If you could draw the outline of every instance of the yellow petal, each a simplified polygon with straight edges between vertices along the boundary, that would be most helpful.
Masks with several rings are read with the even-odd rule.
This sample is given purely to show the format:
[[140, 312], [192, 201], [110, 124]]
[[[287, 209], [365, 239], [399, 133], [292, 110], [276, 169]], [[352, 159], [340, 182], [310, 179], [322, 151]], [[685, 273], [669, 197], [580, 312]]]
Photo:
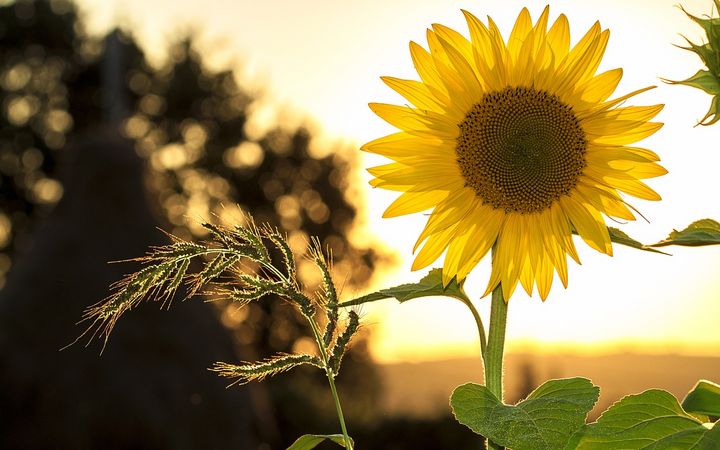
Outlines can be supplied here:
[[405, 192], [390, 205], [383, 214], [383, 218], [397, 217], [403, 215], [421, 212], [434, 207], [448, 196], [448, 191], [429, 191], [427, 192]]
[[663, 125], [662, 123], [648, 122], [635, 127], [630, 131], [623, 132], [622, 134], [612, 135], [602, 135], [593, 137], [593, 142], [598, 144], [621, 145], [630, 144], [641, 140], [652, 135], [660, 129]]
[[414, 260], [412, 266], [413, 271], [421, 269], [431, 264], [439, 258], [448, 246], [451, 240], [455, 238], [457, 225], [456, 223], [455, 225], [439, 233], [430, 236]]
[[572, 197], [567, 196], [560, 198], [560, 204], [577, 232], [580, 236], [589, 246], [602, 253], [612, 255], [612, 249], [608, 231], [606, 226], [598, 211], [594, 207], [587, 203], [583, 202], [579, 202]]
[[472, 61], [473, 58], [472, 45], [466, 38], [456, 31], [450, 28], [440, 24], [433, 24], [432, 27], [437, 36], [442, 39], [451, 44], [454, 49], [461, 53], [462, 57], [467, 61]]
[[636, 106], [612, 109], [595, 115], [582, 121], [583, 129], [589, 134], [597, 136], [617, 135], [629, 132], [644, 124], [653, 118], [663, 109], [664, 105], [653, 105], [649, 106]]
[[578, 89], [580, 92], [580, 99], [584, 102], [592, 104], [603, 102], [614, 92], [622, 77], [624, 71], [620, 68], [616, 68], [602, 73], [594, 77], [588, 81]]
[[458, 225], [457, 234], [450, 243], [444, 260], [442, 273], [443, 285], [447, 286], [452, 279], [458, 275], [459, 269], [462, 262], [463, 249], [474, 239], [475, 230], [475, 226], [468, 224], [467, 220]]
[[425, 84], [435, 97], [443, 104], [447, 104], [449, 100], [447, 90], [435, 67], [433, 59], [431, 54], [419, 45], [414, 42], [410, 42], [410, 51], [414, 66], [424, 84]]
[[457, 123], [453, 122], [446, 116], [428, 111], [423, 111], [405, 106], [394, 105], [379, 103], [370, 103], [369, 106], [374, 113], [390, 124], [406, 132], [420, 136], [436, 137], [449, 140], [454, 139], [458, 136], [459, 130]]
[[466, 221], [474, 223], [475, 228], [473, 234], [473, 238], [463, 249], [460, 266], [458, 270], [458, 280], [464, 279], [477, 264], [487, 253], [495, 243], [505, 218], [505, 213], [501, 210], [497, 210], [487, 206], [472, 209], [470, 217]]
[[603, 189], [596, 185], [589, 185], [583, 182], [578, 182], [576, 189], [581, 196], [592, 204], [594, 207], [608, 216], [626, 220], [635, 220], [633, 213], [625, 206], [624, 201], [616, 194], [612, 195], [614, 191]]
[[458, 74], [461, 81], [462, 91], [461, 97], [464, 97], [465, 102], [458, 102], [460, 107], [467, 111], [482, 98], [484, 90], [473, 69], [463, 55], [444, 39], [438, 36], [438, 38], [445, 51], [447, 56], [452, 66]]
[[430, 236], [438, 233], [463, 220], [464, 218], [478, 207], [479, 201], [471, 189], [465, 188], [459, 190], [438, 205], [436, 209], [430, 215], [426, 224], [415, 245], [414, 250], [416, 250], [423, 241]]
[[472, 40], [473, 54], [476, 68], [481, 79], [488, 90], [501, 90], [505, 85], [504, 71], [502, 74], [494, 68], [499, 64], [505, 64], [502, 60], [499, 62], [495, 60], [495, 55], [502, 53], [498, 50], [494, 49], [496, 42], [492, 37], [489, 30], [482, 22], [469, 12], [463, 10]]
[[526, 37], [532, 28], [532, 22], [530, 14], [527, 8], [523, 8], [520, 13], [515, 23], [508, 40], [508, 49], [514, 61], [517, 60], [519, 54]]
[[535, 277], [537, 281], [538, 292], [543, 302], [546, 300], [549, 294], [554, 276], [554, 271], [549, 259], [545, 254], [543, 254], [538, 268]]
[[554, 58], [558, 63], [564, 59], [568, 53], [570, 42], [570, 35], [569, 26], [567, 18], [564, 14], [560, 14], [550, 29], [547, 34], [547, 40], [551, 48], [555, 58]]
[[414, 105], [419, 108], [440, 112], [444, 110], [443, 105], [440, 104], [435, 96], [431, 92], [426, 85], [421, 82], [413, 80], [407, 80], [385, 76], [380, 78], [391, 88], [404, 97]]
[[529, 296], [532, 296], [533, 287], [535, 279], [535, 274], [532, 266], [528, 260], [526, 260], [522, 270], [520, 272], [520, 277], [519, 275], [520, 282], [523, 288]]
[[609, 181], [613, 187], [629, 195], [646, 200], [657, 201], [661, 200], [661, 196], [647, 185], [641, 181], [632, 179], [611, 179]]
[[424, 139], [404, 132], [399, 132], [375, 140], [365, 144], [360, 149], [370, 153], [381, 154], [392, 159], [401, 158], [406, 158], [424, 154], [429, 155], [440, 155], [450, 158], [455, 158], [455, 144], [454, 140], [449, 143], [439, 140]]

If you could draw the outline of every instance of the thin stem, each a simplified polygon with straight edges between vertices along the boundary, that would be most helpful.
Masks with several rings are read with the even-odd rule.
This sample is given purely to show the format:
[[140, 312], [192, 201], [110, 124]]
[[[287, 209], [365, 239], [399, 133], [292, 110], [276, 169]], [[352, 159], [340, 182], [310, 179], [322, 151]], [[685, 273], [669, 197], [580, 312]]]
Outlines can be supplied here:
[[342, 409], [337, 391], [335, 385], [334, 380], [334, 376], [332, 372], [328, 372], [328, 379], [335, 404], [337, 413], [339, 420], [345, 443], [345, 448], [348, 450], [353, 450], [352, 442], [347, 431]]
[[326, 374], [334, 401], [344, 440], [346, 450], [353, 450], [353, 445], [348, 433], [345, 422], [343, 413], [334, 380], [334, 375], [331, 369], [326, 347], [316, 323], [311, 317], [307, 317], [312, 329], [314, 337], [318, 345], [325, 368]]
[[484, 363], [486, 353], [487, 345], [486, 336], [484, 328], [481, 317], [475, 307], [469, 299], [459, 297], [455, 297], [466, 305], [470, 310], [472, 314], [475, 321], [477, 327], [481, 350], [481, 358]]
[[[502, 381], [503, 371], [503, 358], [508, 306], [503, 297], [502, 288], [499, 283], [492, 293], [490, 322], [489, 329], [488, 345], [485, 356], [485, 380], [487, 388], [502, 402], [503, 398], [503, 385]], [[500, 450], [504, 448], [488, 440], [489, 449]]]

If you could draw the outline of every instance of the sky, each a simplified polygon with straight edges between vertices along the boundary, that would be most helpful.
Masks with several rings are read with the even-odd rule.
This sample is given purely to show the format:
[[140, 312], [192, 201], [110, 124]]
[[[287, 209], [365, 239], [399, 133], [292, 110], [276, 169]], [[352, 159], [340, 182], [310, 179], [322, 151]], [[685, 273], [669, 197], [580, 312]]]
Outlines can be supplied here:
[[[230, 64], [237, 68], [245, 84], [262, 90], [264, 99], [255, 113], [256, 127], [269, 120], [311, 122], [325, 142], [340, 142], [352, 148], [395, 131], [367, 108], [368, 102], [407, 103], [379, 80], [380, 75], [417, 79], [408, 51], [409, 40], [425, 45], [424, 30], [433, 23], [442, 23], [468, 36], [461, 9], [466, 9], [481, 18], [490, 14], [507, 37], [521, 8], [527, 5], [534, 20], [548, 3], [552, 22], [561, 12], [568, 16], [573, 44], [597, 20], [612, 32], [600, 71], [622, 66], [625, 74], [615, 96], [654, 84], [658, 88], [633, 98], [633, 105], [667, 104], [657, 120], [665, 122], [663, 129], [640, 144], [657, 152], [670, 173], [649, 183], [664, 199], [660, 202], [631, 201], [649, 221], [615, 225], [642, 242], [654, 242], [702, 217], [720, 218], [720, 177], [716, 176], [720, 165], [720, 123], [714, 127], [694, 127], [709, 107], [710, 97], [696, 89], [662, 83], [661, 78], [681, 81], [703, 67], [695, 55], [674, 46], [685, 43], [681, 35], [699, 43], [704, 33], [677, 8], [677, 0], [440, 1], [426, 0], [269, 0], [264, 2], [220, 0], [80, 0], [92, 33], [102, 33], [117, 23], [130, 27], [151, 58], [160, 61], [167, 43], [186, 30], [196, 30], [200, 48], [218, 66]], [[517, 291], [509, 304], [508, 349], [515, 352], [570, 351], [579, 353], [618, 351], [669, 352], [720, 356], [720, 246], [704, 248], [670, 248], [671, 256], [658, 255], [615, 246], [614, 257], [602, 256], [578, 241], [581, 266], [570, 263], [570, 284], [565, 291], [557, 278], [547, 302]], [[391, 300], [363, 308], [366, 323], [372, 330], [372, 351], [379, 361], [419, 360], [477, 355], [479, 348], [474, 324], [464, 305], [451, 299], [433, 298], [399, 304]], [[423, 225], [424, 215], [381, 220], [382, 212], [397, 195], [367, 186], [370, 176], [362, 169], [386, 162], [380, 157], [361, 154], [355, 185], [366, 210], [366, 230], [353, 237], [362, 242], [372, 235], [398, 254], [400, 265], [375, 277], [376, 289], [418, 280], [425, 272], [410, 272], [412, 246]], [[490, 298], [480, 298], [491, 269], [484, 260], [467, 279], [466, 288], [488, 323]], [[696, 15], [711, 14], [711, 0], [684, 0], [681, 5]], [[345, 292], [348, 297], [363, 293]]]

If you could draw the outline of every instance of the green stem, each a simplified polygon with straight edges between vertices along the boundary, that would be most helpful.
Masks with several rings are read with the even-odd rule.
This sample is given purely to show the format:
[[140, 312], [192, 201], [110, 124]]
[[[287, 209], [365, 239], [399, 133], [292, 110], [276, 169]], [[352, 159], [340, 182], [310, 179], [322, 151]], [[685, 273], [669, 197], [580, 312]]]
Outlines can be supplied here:
[[345, 448], [348, 450], [353, 450], [353, 445], [348, 433], [345, 422], [343, 413], [334, 380], [334, 374], [330, 366], [329, 357], [323, 340], [316, 324], [312, 317], [306, 317], [310, 323], [314, 337], [317, 343], [324, 364], [327, 377], [335, 404], [336, 409], [342, 432], [345, 444]]
[[[500, 283], [492, 292], [490, 324], [489, 327], [488, 346], [485, 355], [485, 380], [487, 388], [502, 402], [503, 398], [503, 387], [502, 383], [504, 346], [508, 306], [503, 297], [502, 289]], [[490, 449], [501, 450], [503, 447], [490, 441], [488, 443]]]
[[335, 385], [334, 380], [334, 376], [332, 372], [328, 372], [328, 379], [335, 404], [337, 413], [339, 420], [345, 443], [345, 448], [348, 450], [353, 450], [352, 442], [347, 431], [342, 409], [337, 391]]
[[481, 350], [481, 358], [484, 363], [485, 358], [487, 345], [486, 336], [482, 320], [476, 308], [468, 298], [462, 298], [458, 296], [454, 298], [456, 298], [465, 304], [470, 310], [472, 314], [475, 321], [478, 332]]

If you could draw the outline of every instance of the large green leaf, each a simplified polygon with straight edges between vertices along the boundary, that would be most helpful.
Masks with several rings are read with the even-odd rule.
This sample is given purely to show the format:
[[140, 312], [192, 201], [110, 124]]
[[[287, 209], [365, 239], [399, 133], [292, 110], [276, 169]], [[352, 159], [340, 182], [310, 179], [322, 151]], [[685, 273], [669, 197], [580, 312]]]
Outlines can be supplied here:
[[704, 380], [700, 380], [693, 389], [688, 394], [682, 403], [683, 409], [688, 412], [701, 414], [709, 416], [720, 417], [720, 385]]
[[572, 438], [564, 450], [597, 450], [614, 449], [637, 450], [684, 449], [691, 450], [720, 450], [720, 443], [718, 426], [711, 430], [682, 409], [677, 400], [668, 392], [656, 389], [628, 396], [616, 403], [601, 415], [597, 422], [584, 426]]
[[574, 432], [584, 426], [586, 416], [598, 399], [600, 389], [584, 378], [549, 380], [531, 393], [528, 398], [513, 406], [504, 405], [484, 386], [471, 383], [459, 386], [452, 394], [450, 403], [457, 420], [475, 432], [486, 437], [496, 443], [517, 450], [553, 450], [562, 449]]
[[385, 289], [354, 299], [346, 301], [340, 304], [341, 307], [352, 306], [389, 298], [395, 298], [401, 302], [421, 297], [432, 296], [447, 296], [469, 301], [467, 296], [460, 285], [453, 279], [447, 286], [443, 286], [441, 269], [433, 269], [423, 278], [417, 283], [404, 284]]
[[325, 435], [307, 434], [309, 435], [304, 435], [297, 439], [287, 450], [311, 450], [324, 441], [329, 440], [345, 448], [345, 442], [342, 434]]
[[694, 222], [682, 231], [673, 230], [666, 239], [665, 239], [651, 246], [657, 247], [673, 245], [690, 246], [698, 246], [715, 245], [720, 244], [720, 223], [712, 219], [703, 219]]

